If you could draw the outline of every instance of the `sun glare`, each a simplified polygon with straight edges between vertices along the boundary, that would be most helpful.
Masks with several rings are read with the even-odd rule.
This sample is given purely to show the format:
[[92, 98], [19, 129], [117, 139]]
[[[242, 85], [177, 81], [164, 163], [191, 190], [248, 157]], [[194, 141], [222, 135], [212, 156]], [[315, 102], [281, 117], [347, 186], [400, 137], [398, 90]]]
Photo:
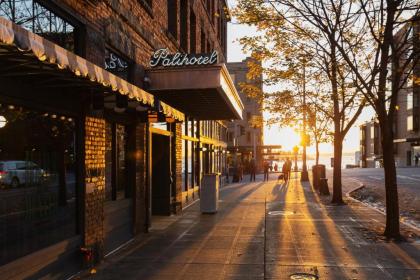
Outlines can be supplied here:
[[288, 127], [284, 128], [280, 128], [279, 130], [275, 129], [275, 131], [269, 131], [266, 135], [264, 140], [265, 144], [270, 145], [282, 145], [282, 150], [288, 151], [292, 150], [294, 146], [299, 145], [300, 141], [300, 137], [298, 133], [292, 128]]

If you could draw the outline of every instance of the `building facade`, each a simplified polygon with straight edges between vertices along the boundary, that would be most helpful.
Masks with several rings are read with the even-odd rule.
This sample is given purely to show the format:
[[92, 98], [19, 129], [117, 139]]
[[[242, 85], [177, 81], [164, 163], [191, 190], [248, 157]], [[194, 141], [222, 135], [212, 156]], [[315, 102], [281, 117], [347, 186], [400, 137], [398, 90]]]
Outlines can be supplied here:
[[[413, 57], [412, 62], [410, 73], [404, 74], [399, 82], [401, 88], [398, 94], [395, 108], [394, 123], [393, 127], [394, 131], [394, 150], [396, 165], [398, 167], [409, 167], [415, 165], [415, 155], [420, 156], [420, 85], [415, 82], [415, 77], [420, 77], [419, 53], [419, 27], [418, 20], [413, 20], [413, 28], [406, 29], [410, 26], [407, 25], [396, 34], [395, 39], [397, 42], [406, 41], [406, 46], [403, 45], [403, 54], [400, 59], [400, 66], [407, 61], [407, 57]], [[381, 166], [382, 154], [379, 125], [375, 119], [360, 126], [360, 135], [361, 167], [372, 167]], [[392, 81], [393, 73], [399, 68], [394, 63], [391, 67], [391, 74], [388, 83], [388, 89], [392, 89]]]
[[[242, 100], [244, 104], [243, 116], [242, 120], [235, 120], [229, 123], [228, 124], [228, 149], [230, 153], [231, 164], [234, 165], [239, 160], [242, 164], [247, 165], [252, 158], [255, 157], [257, 162], [258, 168], [261, 168], [263, 159], [262, 154], [262, 147], [264, 143], [263, 130], [263, 105], [255, 99], [247, 95], [241, 91], [241, 84], [251, 83], [247, 78], [249, 70], [248, 63], [252, 59], [249, 57], [240, 62], [231, 62], [227, 64], [229, 71]], [[251, 82], [263, 89], [262, 88], [262, 76]]]
[[[83, 268], [96, 263], [139, 234], [148, 231], [157, 215], [179, 214], [185, 206], [198, 198], [202, 174], [221, 172], [225, 167], [227, 151], [227, 127], [222, 120], [240, 118], [243, 106], [224, 64], [226, 60], [226, 30], [229, 17], [225, 0], [194, 1], [182, 0], [38, 0], [0, 1], [0, 166], [0, 275], [6, 279], [66, 278]], [[194, 74], [208, 79], [194, 79]]]

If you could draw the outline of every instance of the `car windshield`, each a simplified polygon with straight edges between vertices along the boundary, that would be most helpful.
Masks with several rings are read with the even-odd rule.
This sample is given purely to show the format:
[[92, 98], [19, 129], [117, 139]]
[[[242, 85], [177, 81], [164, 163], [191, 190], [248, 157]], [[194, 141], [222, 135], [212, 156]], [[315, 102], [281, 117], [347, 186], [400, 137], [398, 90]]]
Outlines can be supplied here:
[[4, 171], [4, 164], [2, 163], [0, 163], [0, 171]]

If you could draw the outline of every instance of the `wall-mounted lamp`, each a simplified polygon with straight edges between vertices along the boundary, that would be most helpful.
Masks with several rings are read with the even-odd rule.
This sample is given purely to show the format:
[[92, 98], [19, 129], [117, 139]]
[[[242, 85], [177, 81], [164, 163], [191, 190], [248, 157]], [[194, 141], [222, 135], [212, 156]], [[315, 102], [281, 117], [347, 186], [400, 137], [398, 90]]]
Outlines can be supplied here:
[[0, 128], [1, 128], [5, 127], [7, 123], [7, 119], [3, 116], [0, 115]]

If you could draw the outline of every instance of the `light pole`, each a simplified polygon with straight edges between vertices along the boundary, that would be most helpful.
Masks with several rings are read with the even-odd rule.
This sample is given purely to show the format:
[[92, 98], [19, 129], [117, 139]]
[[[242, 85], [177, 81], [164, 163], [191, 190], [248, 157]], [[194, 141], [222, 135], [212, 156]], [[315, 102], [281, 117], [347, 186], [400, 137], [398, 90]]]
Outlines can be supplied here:
[[294, 156], [295, 165], [294, 166], [294, 171], [296, 172], [298, 171], [297, 160], [298, 153], [299, 149], [298, 146], [294, 146], [293, 148]]
[[257, 137], [256, 133], [257, 127], [255, 126], [253, 126], [253, 157], [255, 162], [257, 162], [257, 146], [256, 148], [257, 144], [256, 137]]
[[307, 116], [306, 99], [306, 65], [304, 60], [303, 63], [303, 126], [302, 145], [303, 149], [302, 154], [302, 164], [301, 181], [309, 181], [308, 172], [306, 162], [306, 151], [307, 139], [308, 139], [306, 131], [306, 120]]

